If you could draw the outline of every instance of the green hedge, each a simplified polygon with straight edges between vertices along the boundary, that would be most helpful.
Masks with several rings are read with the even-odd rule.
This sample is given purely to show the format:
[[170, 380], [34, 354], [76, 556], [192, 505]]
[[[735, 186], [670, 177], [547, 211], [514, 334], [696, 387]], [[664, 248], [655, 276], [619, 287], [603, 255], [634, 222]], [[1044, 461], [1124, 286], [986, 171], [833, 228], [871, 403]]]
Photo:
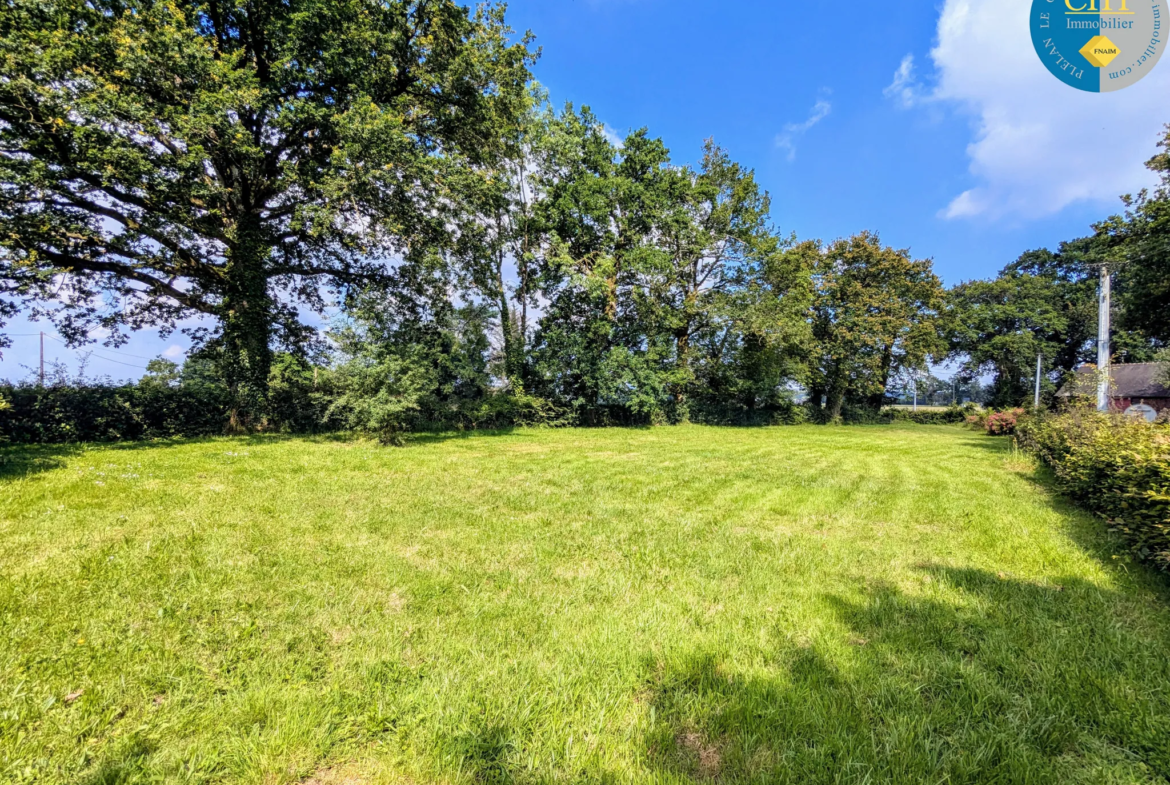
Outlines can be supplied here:
[[944, 410], [933, 409], [916, 411], [903, 409], [887, 409], [882, 412], [889, 416], [892, 422], [912, 422], [927, 425], [958, 424], [965, 422], [967, 418], [978, 407], [968, 406], [951, 406]]
[[1142, 558], [1153, 560], [1163, 569], [1170, 569], [1170, 426], [1163, 424], [1154, 425], [1133, 418], [1082, 411], [1024, 419], [1019, 425], [1016, 438], [1021, 447], [1034, 453], [1051, 466], [1063, 491], [1106, 519], [1112, 529], [1122, 535]]
[[40, 387], [0, 385], [0, 396], [9, 405], [0, 412], [0, 439], [18, 443], [103, 442], [181, 436], [203, 436], [224, 433], [228, 403], [225, 393], [214, 387], [169, 387], [158, 385], [109, 385]]

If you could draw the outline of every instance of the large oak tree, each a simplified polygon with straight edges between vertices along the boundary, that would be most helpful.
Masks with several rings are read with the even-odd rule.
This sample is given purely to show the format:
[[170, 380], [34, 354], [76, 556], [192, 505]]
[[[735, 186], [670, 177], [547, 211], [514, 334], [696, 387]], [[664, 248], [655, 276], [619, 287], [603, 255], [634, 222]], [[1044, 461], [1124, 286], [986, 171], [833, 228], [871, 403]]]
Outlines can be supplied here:
[[12, 0], [0, 6], [0, 280], [10, 301], [30, 303], [77, 343], [96, 325], [112, 330], [115, 342], [127, 330], [156, 325], [168, 330], [186, 316], [207, 314], [220, 326], [211, 336], [245, 422], [262, 413], [273, 345], [286, 327], [297, 328], [294, 305], [322, 306], [329, 287], [344, 289], [384, 275], [388, 259], [433, 254], [448, 241], [461, 190], [500, 149], [500, 140], [523, 106], [531, 54], [528, 39], [510, 42], [501, 7], [487, 6], [473, 12], [448, 0]]
[[801, 243], [788, 253], [804, 258], [812, 269], [815, 292], [810, 317], [813, 339], [809, 354], [809, 387], [814, 405], [824, 399], [825, 416], [833, 421], [840, 418], [847, 400], [880, 409], [890, 382], [903, 373], [923, 369], [929, 359], [944, 354], [936, 319], [945, 293], [930, 260], [914, 260], [908, 251], [883, 246], [878, 235], [865, 231], [848, 239], [840, 239], [822, 248], [818, 242]]

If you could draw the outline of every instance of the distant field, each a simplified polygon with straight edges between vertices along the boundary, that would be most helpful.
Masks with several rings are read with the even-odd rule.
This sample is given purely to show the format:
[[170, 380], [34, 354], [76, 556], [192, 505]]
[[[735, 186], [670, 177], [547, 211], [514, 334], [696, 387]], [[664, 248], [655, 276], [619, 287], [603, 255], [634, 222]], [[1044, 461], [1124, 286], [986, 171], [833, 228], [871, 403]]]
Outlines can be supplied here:
[[1170, 778], [1170, 596], [1164, 580], [1116, 556], [1102, 525], [1058, 501], [1008, 445], [958, 428], [906, 426], [854, 428], [570, 430], [418, 439], [402, 449], [331, 439], [244, 438], [87, 449], [5, 449], [0, 504], [0, 782], [7, 783], [605, 783], [1156, 783]]
[[[934, 406], [919, 404], [917, 409], [921, 411], [946, 411], [951, 407], [946, 405]], [[914, 410], [914, 405], [893, 405], [887, 408], [906, 410]]]

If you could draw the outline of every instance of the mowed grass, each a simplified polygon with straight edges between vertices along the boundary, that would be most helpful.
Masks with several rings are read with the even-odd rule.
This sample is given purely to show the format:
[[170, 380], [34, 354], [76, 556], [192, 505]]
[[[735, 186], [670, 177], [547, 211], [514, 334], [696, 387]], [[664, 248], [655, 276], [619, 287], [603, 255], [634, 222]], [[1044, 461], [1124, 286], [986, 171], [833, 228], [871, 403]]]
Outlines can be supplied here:
[[398, 449], [356, 440], [253, 438], [91, 448], [12, 448], [5, 451], [0, 496], [0, 782], [73, 783], [652, 783], [1154, 783], [1170, 779], [1170, 599], [1165, 580], [1126, 560], [1099, 523], [1061, 502], [1009, 444], [956, 428], [904, 426], [862, 428], [574, 430], [420, 438]]

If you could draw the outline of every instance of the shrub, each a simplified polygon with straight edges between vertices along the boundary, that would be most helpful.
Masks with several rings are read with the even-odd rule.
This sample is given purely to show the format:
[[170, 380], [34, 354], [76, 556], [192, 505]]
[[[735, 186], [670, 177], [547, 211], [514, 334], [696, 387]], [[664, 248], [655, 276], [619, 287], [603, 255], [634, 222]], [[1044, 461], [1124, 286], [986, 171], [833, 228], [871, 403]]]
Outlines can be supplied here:
[[1141, 558], [1155, 560], [1162, 569], [1170, 569], [1170, 426], [1114, 415], [1078, 410], [1062, 414], [1028, 419], [1019, 426], [1017, 440], [1021, 447], [1035, 454], [1053, 469], [1061, 490], [1107, 520], [1111, 528], [1125, 538]]
[[335, 376], [339, 393], [329, 406], [325, 416], [340, 423], [347, 429], [376, 437], [385, 444], [400, 443], [403, 433], [409, 430], [411, 422], [417, 419], [428, 394], [436, 385], [433, 369], [421, 363], [412, 363], [395, 356], [389, 356], [377, 361], [364, 358], [353, 360], [339, 367]]
[[2, 395], [10, 406], [0, 411], [0, 434], [5, 440], [18, 443], [55, 443], [85, 441], [101, 442], [175, 436], [201, 436], [222, 433], [226, 422], [227, 400], [219, 389], [199, 387], [174, 387], [152, 384], [130, 385], [99, 385], [41, 387], [28, 385], [4, 385]]
[[926, 409], [916, 411], [904, 409], [887, 409], [883, 412], [892, 422], [910, 422], [927, 425], [959, 424], [965, 422], [970, 412], [975, 411], [977, 407], [967, 405], [962, 407], [955, 405], [944, 410]]
[[691, 417], [693, 422], [706, 425], [746, 427], [798, 425], [810, 421], [810, 408], [797, 404], [788, 398], [777, 398], [763, 405], [750, 408], [737, 402], [720, 402], [712, 400], [700, 400], [691, 406]]
[[269, 399], [269, 428], [287, 433], [312, 433], [336, 429], [338, 423], [330, 418], [328, 412], [334, 396], [333, 374], [326, 368], [314, 367], [303, 359], [289, 354], [278, 354], [274, 359], [270, 376]]
[[987, 434], [995, 436], [1002, 436], [1015, 434], [1020, 421], [1026, 414], [1025, 410], [1021, 408], [1007, 410], [991, 413], [987, 418], [984, 426]]
[[526, 393], [521, 386], [517, 385], [514, 389], [489, 393], [483, 400], [466, 414], [465, 418], [467, 427], [478, 429], [498, 429], [521, 426], [562, 427], [569, 424], [568, 415], [555, 407], [545, 399]]

